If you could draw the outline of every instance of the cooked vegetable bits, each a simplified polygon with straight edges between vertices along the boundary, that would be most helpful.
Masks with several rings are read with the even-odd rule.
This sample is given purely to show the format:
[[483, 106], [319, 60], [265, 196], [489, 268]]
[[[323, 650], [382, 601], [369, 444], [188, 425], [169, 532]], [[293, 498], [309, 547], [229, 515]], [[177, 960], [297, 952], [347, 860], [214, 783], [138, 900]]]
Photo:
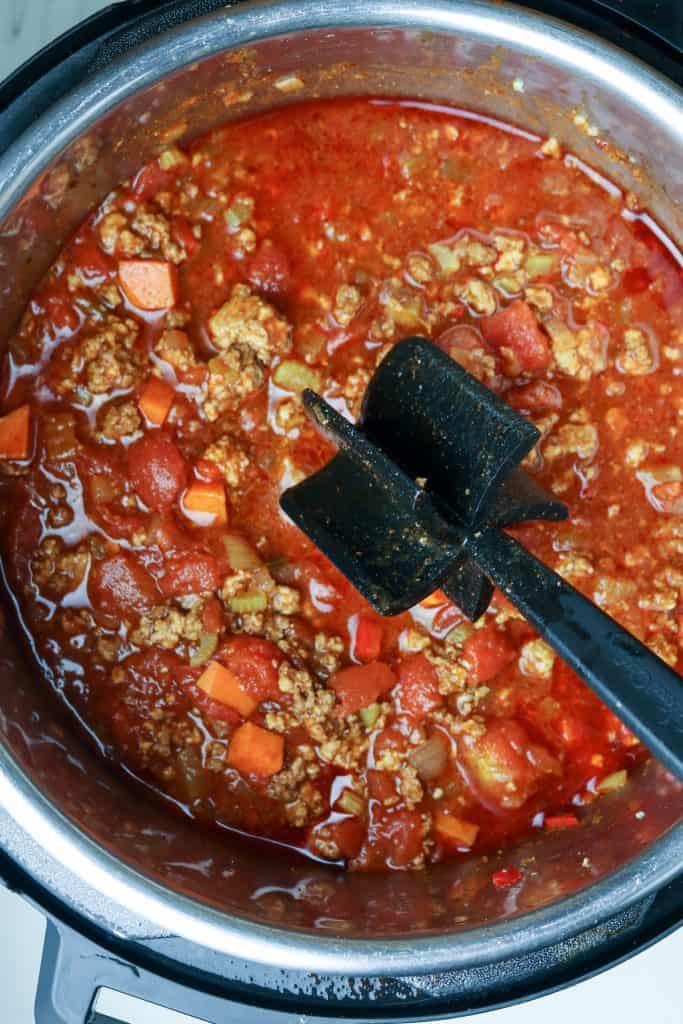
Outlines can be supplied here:
[[[360, 871], [411, 868], [492, 848], [536, 828], [580, 831], [587, 803], [613, 799], [645, 752], [499, 594], [476, 627], [438, 590], [405, 615], [381, 620], [279, 510], [280, 493], [327, 462], [333, 452], [304, 414], [300, 392], [313, 387], [346, 417], [356, 418], [370, 376], [392, 345], [411, 332], [424, 335], [537, 425], [543, 437], [524, 467], [571, 509], [568, 523], [530, 523], [517, 531], [531, 549], [676, 667], [680, 667], [683, 578], [683, 454], [678, 426], [683, 405], [683, 287], [676, 259], [618, 193], [606, 191], [553, 148], [479, 121], [400, 103], [348, 100], [286, 107], [172, 148], [109, 196], [74, 236], [35, 292], [4, 365], [0, 437], [4, 560], [44, 672], [128, 769], [203, 821], [268, 836]], [[524, 864], [495, 872], [490, 884], [503, 890], [524, 884]]]

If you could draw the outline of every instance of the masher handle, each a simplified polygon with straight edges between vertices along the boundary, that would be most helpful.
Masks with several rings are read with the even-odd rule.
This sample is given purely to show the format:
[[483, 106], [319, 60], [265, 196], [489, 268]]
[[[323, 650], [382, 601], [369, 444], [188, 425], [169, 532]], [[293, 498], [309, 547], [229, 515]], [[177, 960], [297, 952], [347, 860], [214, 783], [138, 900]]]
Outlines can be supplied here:
[[469, 547], [472, 557], [491, 580], [521, 612], [560, 656], [670, 771], [683, 781], [683, 678], [638, 640], [505, 532], [492, 528], [485, 528], [471, 536]]

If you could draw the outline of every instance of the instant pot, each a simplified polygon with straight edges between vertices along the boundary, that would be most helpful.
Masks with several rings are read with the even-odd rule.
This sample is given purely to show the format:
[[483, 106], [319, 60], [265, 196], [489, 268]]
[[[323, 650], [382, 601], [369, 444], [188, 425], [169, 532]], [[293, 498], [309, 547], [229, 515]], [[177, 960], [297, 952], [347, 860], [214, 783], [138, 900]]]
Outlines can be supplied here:
[[[578, 829], [541, 834], [500, 855], [477, 856], [414, 873], [346, 874], [268, 845], [198, 828], [152, 799], [99, 757], [37, 674], [8, 596], [0, 648], [0, 871], [8, 885], [39, 905], [49, 919], [36, 1007], [38, 1024], [86, 1024], [94, 992], [103, 984], [215, 1022], [318, 1019], [405, 1020], [453, 1016], [545, 993], [616, 963], [679, 925], [683, 907], [683, 790], [657, 763], [646, 764], [624, 789], [600, 799]], [[0, 86], [0, 338], [10, 335], [33, 287], [70, 233], [107, 191], [160, 151], [225, 121], [290, 101], [274, 85], [284, 73], [295, 72], [304, 84], [295, 99], [360, 94], [415, 97], [471, 109], [557, 139], [587, 165], [639, 195], [652, 218], [683, 245], [683, 11], [678, 0], [510, 3], [433, 0], [362, 0], [228, 4], [207, 0], [159, 3], [131, 0], [105, 9], [44, 49]], [[496, 867], [523, 863], [528, 881], [523, 889], [498, 891], [488, 881]]]

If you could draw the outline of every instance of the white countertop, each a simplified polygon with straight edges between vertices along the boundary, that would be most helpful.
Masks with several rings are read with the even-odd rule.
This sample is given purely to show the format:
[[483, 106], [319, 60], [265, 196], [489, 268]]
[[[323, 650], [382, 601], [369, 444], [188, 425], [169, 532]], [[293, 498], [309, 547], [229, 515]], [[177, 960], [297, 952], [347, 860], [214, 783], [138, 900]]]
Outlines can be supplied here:
[[[613, 1021], [623, 1024], [683, 1024], [683, 984], [678, 975], [683, 963], [683, 928], [676, 933], [626, 963], [582, 984], [536, 1001], [508, 1009], [459, 1019], [472, 1024], [597, 1024]], [[40, 959], [44, 927], [42, 916], [19, 897], [0, 888], [0, 986], [3, 1008], [0, 1018], [3, 1024], [32, 1024], [36, 980]], [[0, 0], [0, 79], [52, 38], [104, 5], [100, 0]], [[130, 1024], [189, 1024], [190, 1018], [123, 998], [115, 993], [104, 993], [97, 1008]]]

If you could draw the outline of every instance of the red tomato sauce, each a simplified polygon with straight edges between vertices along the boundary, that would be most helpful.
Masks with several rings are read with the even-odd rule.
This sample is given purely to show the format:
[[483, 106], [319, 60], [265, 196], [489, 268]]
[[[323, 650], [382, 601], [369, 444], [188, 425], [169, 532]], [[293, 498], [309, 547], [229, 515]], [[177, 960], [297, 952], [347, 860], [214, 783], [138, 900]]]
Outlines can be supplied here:
[[[557, 145], [421, 104], [356, 99], [296, 105], [219, 129], [181, 149], [173, 146], [109, 196], [78, 230], [36, 290], [4, 360], [0, 442], [4, 562], [45, 680], [77, 711], [109, 756], [200, 821], [284, 842], [311, 855], [360, 870], [407, 869], [496, 847], [534, 829], [572, 827], [599, 794], [628, 784], [628, 772], [647, 753], [500, 596], [475, 626], [438, 592], [407, 614], [382, 620], [278, 509], [280, 491], [321, 466], [333, 452], [304, 415], [299, 393], [311, 386], [353, 419], [373, 369], [393, 344], [410, 333], [425, 335], [538, 425], [543, 435], [526, 468], [571, 508], [568, 523], [527, 525], [517, 532], [534, 551], [680, 671], [683, 579], [683, 461], [678, 423], [683, 410], [683, 286], [677, 253], [650, 229], [633, 196], [602, 187]], [[499, 888], [517, 883], [500, 871]]]

